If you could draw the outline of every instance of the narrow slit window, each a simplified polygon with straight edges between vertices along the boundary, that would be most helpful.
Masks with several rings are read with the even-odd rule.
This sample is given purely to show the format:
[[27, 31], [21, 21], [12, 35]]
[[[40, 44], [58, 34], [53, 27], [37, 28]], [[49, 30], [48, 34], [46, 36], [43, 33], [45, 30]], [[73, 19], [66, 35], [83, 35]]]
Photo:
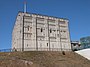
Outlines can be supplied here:
[[41, 32], [43, 32], [43, 29], [41, 27]]
[[28, 27], [28, 32], [29, 30], [29, 25]]
[[47, 45], [48, 47], [48, 42]]
[[50, 28], [50, 33], [52, 33], [52, 30]]

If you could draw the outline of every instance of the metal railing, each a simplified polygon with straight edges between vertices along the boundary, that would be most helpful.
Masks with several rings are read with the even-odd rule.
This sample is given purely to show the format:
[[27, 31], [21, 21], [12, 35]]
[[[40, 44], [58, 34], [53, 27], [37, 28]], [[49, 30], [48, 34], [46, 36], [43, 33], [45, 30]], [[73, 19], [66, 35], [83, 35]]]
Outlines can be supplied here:
[[13, 49], [0, 49], [0, 52], [12, 52]]
[[[24, 51], [71, 51], [71, 49], [68, 49], [62, 48], [63, 49], [59, 48], [37, 48], [39, 49], [33, 48], [24, 48]], [[22, 48], [16, 48], [12, 49], [0, 49], [0, 52], [13, 52], [22, 51]]]

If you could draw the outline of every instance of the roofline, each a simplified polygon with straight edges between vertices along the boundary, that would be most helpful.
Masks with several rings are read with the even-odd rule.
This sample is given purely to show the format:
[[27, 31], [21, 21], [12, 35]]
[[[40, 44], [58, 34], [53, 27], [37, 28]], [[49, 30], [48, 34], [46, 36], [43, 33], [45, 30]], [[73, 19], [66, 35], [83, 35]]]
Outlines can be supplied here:
[[[61, 19], [68, 20], [70, 19], [64, 18], [63, 18], [52, 16], [40, 14], [34, 13], [26, 12], [26, 14], [31, 14], [44, 16], [48, 17], [46, 16], [56, 18]], [[23, 11], [19, 11], [18, 13], [25, 13]]]

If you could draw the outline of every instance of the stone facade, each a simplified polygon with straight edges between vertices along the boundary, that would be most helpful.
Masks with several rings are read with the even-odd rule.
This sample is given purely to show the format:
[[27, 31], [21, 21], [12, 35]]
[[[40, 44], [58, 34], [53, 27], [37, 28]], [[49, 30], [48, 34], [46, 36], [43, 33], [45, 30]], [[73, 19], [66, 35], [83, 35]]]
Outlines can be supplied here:
[[18, 51], [62, 51], [60, 50], [66, 51], [71, 50], [70, 38], [69, 33], [68, 22], [70, 22], [66, 19], [59, 18], [50, 16], [42, 15], [38, 14], [28, 13], [19, 12], [16, 18], [15, 24], [13, 29], [12, 36], [12, 48], [17, 50]]

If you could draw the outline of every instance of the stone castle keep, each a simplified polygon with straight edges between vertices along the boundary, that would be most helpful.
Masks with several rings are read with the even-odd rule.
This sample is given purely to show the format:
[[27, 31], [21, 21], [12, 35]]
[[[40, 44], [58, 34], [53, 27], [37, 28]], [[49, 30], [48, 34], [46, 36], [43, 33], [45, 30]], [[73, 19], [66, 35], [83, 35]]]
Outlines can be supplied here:
[[16, 18], [15, 24], [13, 29], [12, 36], [12, 49], [16, 49], [18, 51], [59, 51], [64, 50], [62, 51], [67, 51], [71, 50], [71, 46], [69, 33], [68, 22], [70, 22], [66, 19], [49, 16], [43, 15], [38, 14], [28, 13], [19, 12]]

